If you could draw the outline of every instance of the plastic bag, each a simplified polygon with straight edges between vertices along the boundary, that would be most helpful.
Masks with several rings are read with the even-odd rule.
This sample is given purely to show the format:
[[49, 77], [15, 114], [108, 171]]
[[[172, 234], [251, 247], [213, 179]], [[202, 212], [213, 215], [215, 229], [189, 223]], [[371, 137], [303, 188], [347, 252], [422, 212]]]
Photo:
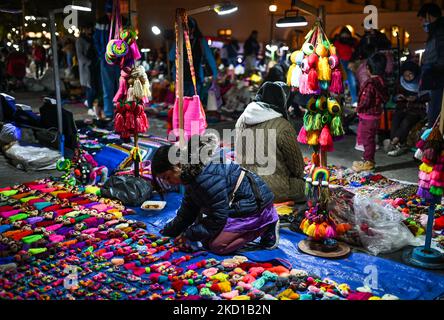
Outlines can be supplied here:
[[356, 227], [359, 233], [363, 247], [373, 255], [377, 255], [383, 253], [388, 253], [396, 251], [408, 245], [416, 246], [421, 245], [421, 241], [415, 238], [408, 228], [402, 223], [403, 217], [401, 213], [390, 205], [381, 200], [357, 195], [354, 199], [354, 208], [356, 223]]
[[150, 199], [152, 194], [152, 187], [150, 183], [145, 180], [141, 178], [130, 175], [124, 176], [113, 176], [107, 180], [105, 184], [101, 190], [101, 194], [105, 197], [117, 199], [121, 201], [124, 205], [129, 206], [140, 206], [146, 201]]
[[14, 143], [14, 144], [5, 150], [5, 156], [16, 166], [26, 171], [31, 170], [52, 170], [56, 168], [56, 163], [60, 158], [61, 156], [59, 152], [48, 148], [43, 147], [29, 146], [23, 146], [18, 143]]

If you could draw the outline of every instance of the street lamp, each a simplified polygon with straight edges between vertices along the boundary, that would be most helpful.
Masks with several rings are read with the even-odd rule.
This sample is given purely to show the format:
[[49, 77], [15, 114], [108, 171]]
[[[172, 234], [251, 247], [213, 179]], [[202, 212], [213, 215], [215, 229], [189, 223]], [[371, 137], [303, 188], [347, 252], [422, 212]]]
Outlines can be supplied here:
[[177, 77], [176, 79], [177, 85], [179, 116], [179, 145], [182, 150], [185, 144], [184, 130], [183, 102], [184, 88], [183, 79], [184, 69], [183, 71], [184, 63], [183, 64], [184, 51], [183, 18], [185, 14], [189, 16], [206, 12], [210, 11], [214, 11], [219, 15], [225, 15], [233, 13], [238, 10], [238, 6], [234, 5], [229, 2], [221, 3], [210, 5], [187, 11], [187, 10], [179, 7], [176, 11], [176, 20], [178, 27], [178, 32], [179, 36], [178, 41], [178, 64]]
[[277, 11], [277, 6], [274, 1], [273, 1], [271, 5], [269, 6], [269, 10], [271, 18], [270, 27], [270, 44], [273, 40], [274, 24], [274, 15]]
[[[58, 33], [56, 31], [55, 15], [64, 12], [64, 8], [59, 8], [53, 10], [49, 12], [50, 23], [51, 41], [53, 58], [54, 78], [55, 88], [56, 94], [57, 112], [58, 122], [59, 144], [59, 148], [62, 158], [64, 158], [64, 140], [63, 129], [62, 106], [60, 79], [58, 58], [57, 37]], [[89, 1], [77, 0], [73, 0], [70, 9], [76, 11], [82, 11], [91, 12], [91, 4]]]
[[70, 6], [69, 6], [71, 10], [80, 11], [91, 12], [92, 10], [91, 2], [90, 1], [82, 0], [74, 0]]

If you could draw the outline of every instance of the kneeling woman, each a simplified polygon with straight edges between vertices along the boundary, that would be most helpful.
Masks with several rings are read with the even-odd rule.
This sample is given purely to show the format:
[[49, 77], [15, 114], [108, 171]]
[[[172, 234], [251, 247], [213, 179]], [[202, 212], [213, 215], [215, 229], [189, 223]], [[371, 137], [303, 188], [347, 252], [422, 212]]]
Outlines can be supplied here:
[[[273, 206], [273, 194], [267, 186], [257, 175], [246, 171], [239, 165], [227, 159], [223, 151], [219, 148], [215, 136], [193, 136], [186, 151], [188, 162], [196, 156], [200, 157], [198, 164], [172, 164], [169, 155], [176, 156], [177, 146], [159, 148], [152, 161], [152, 172], [154, 177], [164, 180], [173, 185], [185, 184], [185, 194], [176, 217], [165, 226], [161, 232], [165, 236], [173, 237], [182, 236], [191, 241], [199, 241], [209, 250], [220, 255], [229, 254], [241, 248], [246, 244], [260, 237], [260, 243], [264, 248], [273, 249], [277, 247], [279, 239], [279, 221], [277, 213]], [[193, 150], [193, 139], [199, 140]], [[205, 152], [206, 157], [201, 156]]]

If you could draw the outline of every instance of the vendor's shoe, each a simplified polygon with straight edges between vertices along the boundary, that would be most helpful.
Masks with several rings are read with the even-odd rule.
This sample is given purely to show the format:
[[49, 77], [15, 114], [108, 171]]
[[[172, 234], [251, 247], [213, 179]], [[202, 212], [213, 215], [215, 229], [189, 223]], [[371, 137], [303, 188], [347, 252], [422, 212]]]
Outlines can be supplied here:
[[356, 144], [355, 146], [355, 150], [363, 152], [365, 151], [364, 148], [364, 146], [362, 145]]
[[361, 161], [357, 162], [354, 162], [352, 168], [355, 172], [372, 171], [375, 169], [375, 163], [371, 161]]
[[397, 145], [392, 151], [388, 152], [388, 156], [395, 157], [401, 156], [402, 155], [406, 153], [408, 149], [404, 147]]
[[267, 230], [261, 238], [260, 241], [260, 245], [265, 248], [269, 250], [272, 250], [277, 248], [279, 244], [279, 236], [280, 238], [279, 232], [280, 228], [280, 224], [279, 219], [278, 221], [270, 225]]

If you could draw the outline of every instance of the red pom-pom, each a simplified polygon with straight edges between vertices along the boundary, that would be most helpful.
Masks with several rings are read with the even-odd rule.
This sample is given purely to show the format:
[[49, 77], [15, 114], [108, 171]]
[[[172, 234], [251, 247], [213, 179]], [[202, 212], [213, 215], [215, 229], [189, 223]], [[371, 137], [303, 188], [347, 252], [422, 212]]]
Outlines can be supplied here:
[[308, 57], [308, 64], [310, 68], [316, 68], [318, 64], [319, 60], [319, 58], [317, 54], [314, 53], [312, 54]]
[[317, 69], [311, 69], [308, 76], [308, 88], [313, 91], [315, 91], [319, 90], [318, 74], [316, 70]]
[[440, 230], [444, 229], [444, 216], [442, 216], [440, 217], [436, 219], [435, 218], [434, 225], [433, 229], [436, 230]]

